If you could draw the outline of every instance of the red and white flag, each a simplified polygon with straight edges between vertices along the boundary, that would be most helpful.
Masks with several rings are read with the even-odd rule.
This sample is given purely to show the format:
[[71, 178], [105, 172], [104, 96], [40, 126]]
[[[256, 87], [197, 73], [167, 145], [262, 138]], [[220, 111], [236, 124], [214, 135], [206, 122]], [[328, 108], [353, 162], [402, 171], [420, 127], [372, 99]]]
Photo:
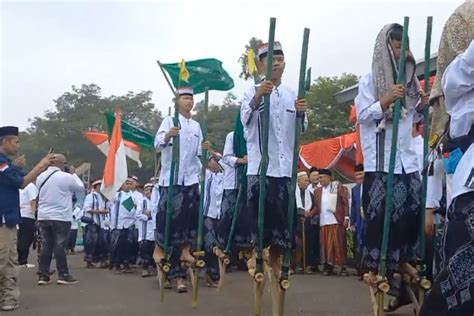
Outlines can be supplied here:
[[[107, 156], [109, 151], [110, 146], [108, 136], [106, 133], [92, 132], [85, 132], [84, 134], [87, 139], [97, 146], [102, 153]], [[140, 169], [142, 166], [140, 159], [140, 154], [141, 150], [140, 146], [132, 142], [128, 141], [124, 141], [125, 149], [126, 156], [137, 163]]]
[[116, 120], [113, 129], [104, 170], [103, 180], [100, 191], [106, 197], [110, 200], [114, 198], [116, 193], [127, 179], [128, 174], [124, 142], [122, 137], [121, 120], [121, 112], [116, 112]]

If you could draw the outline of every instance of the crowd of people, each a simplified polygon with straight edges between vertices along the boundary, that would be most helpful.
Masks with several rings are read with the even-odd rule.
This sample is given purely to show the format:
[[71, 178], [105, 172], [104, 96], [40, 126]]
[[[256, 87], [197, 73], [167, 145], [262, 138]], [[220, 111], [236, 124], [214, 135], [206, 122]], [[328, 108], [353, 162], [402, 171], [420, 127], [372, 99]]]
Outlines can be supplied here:
[[[26, 162], [23, 156], [12, 161], [19, 148], [18, 128], [0, 127], [0, 241], [2, 311], [18, 308], [17, 263], [29, 267], [28, 251], [35, 238], [35, 226], [39, 227], [40, 243], [38, 285], [51, 283], [51, 259], [56, 258], [57, 284], [74, 284], [78, 282], [69, 272], [66, 251], [73, 246], [78, 227], [84, 227], [84, 260], [87, 268], [108, 268], [115, 273], [131, 273], [135, 267], [140, 267], [142, 278], [166, 271], [166, 289], [174, 288], [180, 293], [187, 292], [188, 266], [195, 265], [200, 255], [195, 251], [202, 237], [206, 266], [206, 285], [216, 287], [221, 276], [216, 249], [233, 249], [233, 265], [240, 263], [253, 275], [259, 265], [259, 245], [268, 250], [263, 258], [273, 277], [278, 280], [285, 269], [282, 258], [287, 250], [293, 250], [292, 271], [311, 274], [319, 270], [325, 275], [348, 275], [349, 256], [360, 277], [367, 272], [367, 283], [377, 284], [381, 259], [385, 254], [382, 245], [387, 200], [393, 202], [387, 251], [386, 272], [392, 297], [385, 309], [391, 311], [409, 302], [402, 279], [404, 267], [418, 263], [417, 243], [421, 235], [420, 215], [424, 212], [421, 177], [425, 171], [429, 173], [426, 223], [428, 237], [447, 219], [443, 242], [437, 251], [442, 254], [438, 261], [434, 250], [426, 263], [438, 262], [431, 267], [434, 284], [424, 302], [419, 315], [472, 315], [474, 289], [472, 223], [474, 204], [474, 136], [473, 131], [474, 41], [460, 29], [473, 30], [472, 20], [463, 20], [466, 25], [452, 22], [460, 17], [473, 16], [474, 2], [466, 1], [446, 24], [438, 58], [444, 62], [450, 55], [449, 66], [438, 70], [434, 91], [440, 86], [443, 104], [451, 119], [442, 148], [434, 149], [430, 159], [423, 157], [419, 129], [421, 114], [429, 105], [429, 97], [422, 90], [415, 71], [415, 59], [410, 49], [406, 51], [406, 81], [403, 85], [396, 82], [402, 56], [403, 26], [391, 23], [383, 27], [376, 40], [371, 73], [361, 78], [355, 102], [364, 162], [354, 167], [356, 185], [349, 190], [347, 186], [333, 179], [331, 170], [313, 168], [298, 172], [296, 191], [291, 191], [296, 120], [301, 120], [304, 131], [308, 127], [307, 102], [281, 81], [286, 64], [282, 44], [274, 42], [272, 77], [263, 79], [243, 94], [241, 106], [234, 130], [227, 135], [221, 154], [203, 136], [199, 123], [192, 118], [194, 95], [192, 87], [178, 87], [176, 99], [178, 114], [164, 119], [156, 134], [155, 147], [162, 157], [159, 176], [142, 185], [137, 177], [129, 176], [113, 199], [107, 200], [101, 193], [101, 179], [92, 181], [85, 196], [85, 186], [61, 154], [50, 153], [26, 175], [21, 171]], [[394, 105], [400, 98], [402, 106], [397, 139], [392, 139]], [[269, 45], [263, 43], [256, 55], [261, 69], [267, 69]], [[262, 129], [268, 127], [268, 168], [262, 177], [262, 161], [267, 159]], [[463, 47], [448, 55], [453, 34], [462, 39]], [[394, 153], [393, 190], [387, 191], [390, 168], [390, 155]], [[288, 211], [290, 198], [294, 193], [295, 201], [294, 228]], [[204, 215], [202, 236], [198, 229], [200, 204]], [[265, 208], [263, 235], [259, 226], [262, 204]], [[270, 106], [269, 122], [262, 123], [265, 106]], [[267, 190], [260, 199], [262, 182]], [[264, 96], [269, 96], [269, 103], [264, 102]]]

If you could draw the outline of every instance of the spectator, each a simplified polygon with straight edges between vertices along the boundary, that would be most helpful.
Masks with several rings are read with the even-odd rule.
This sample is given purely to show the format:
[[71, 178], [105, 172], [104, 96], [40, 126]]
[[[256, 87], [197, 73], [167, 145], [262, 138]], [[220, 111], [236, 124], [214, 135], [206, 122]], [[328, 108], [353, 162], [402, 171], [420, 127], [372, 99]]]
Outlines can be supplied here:
[[74, 173], [74, 168], [71, 166], [71, 173], [64, 172], [64, 168], [66, 161], [65, 155], [60, 154], [55, 154], [54, 164], [39, 176], [36, 183], [39, 189], [38, 208], [38, 220], [42, 241], [42, 247], [40, 255], [39, 274], [38, 285], [45, 285], [50, 283], [50, 276], [49, 269], [52, 257], [54, 251], [58, 274], [57, 284], [76, 284], [78, 281], [73, 278], [69, 273], [66, 255], [66, 247], [73, 217], [73, 193], [84, 190], [83, 182]]
[[25, 165], [26, 159], [22, 156], [13, 162], [9, 157], [17, 155], [20, 142], [18, 128], [10, 126], [0, 127], [0, 239], [2, 242], [0, 244], [0, 288], [1, 298], [0, 302], [2, 311], [11, 311], [18, 308], [19, 290], [17, 284], [18, 273], [17, 264], [18, 255], [17, 250], [17, 225], [20, 224], [20, 206], [19, 189], [26, 187], [30, 182], [34, 181], [39, 174], [54, 161], [54, 155], [48, 155], [41, 160], [26, 176], [23, 172], [21, 167]]

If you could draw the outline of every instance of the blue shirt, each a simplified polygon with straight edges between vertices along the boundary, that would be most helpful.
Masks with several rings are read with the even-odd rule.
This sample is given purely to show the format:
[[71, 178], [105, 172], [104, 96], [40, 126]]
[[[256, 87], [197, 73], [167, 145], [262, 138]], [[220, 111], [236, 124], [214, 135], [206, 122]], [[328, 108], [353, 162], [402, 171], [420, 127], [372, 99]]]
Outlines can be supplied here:
[[9, 158], [4, 154], [0, 152], [0, 226], [5, 225], [9, 227], [12, 227], [20, 223], [20, 213], [19, 190], [23, 185], [23, 180], [24, 174], [21, 168], [14, 166]]

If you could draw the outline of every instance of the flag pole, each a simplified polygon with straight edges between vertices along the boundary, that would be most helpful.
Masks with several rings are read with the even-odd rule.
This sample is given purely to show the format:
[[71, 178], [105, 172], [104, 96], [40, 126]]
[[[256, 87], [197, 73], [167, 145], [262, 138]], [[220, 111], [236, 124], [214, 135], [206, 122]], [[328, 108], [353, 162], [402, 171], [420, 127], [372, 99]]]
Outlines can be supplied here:
[[163, 67], [160, 61], [158, 59], [157, 63], [163, 75], [166, 80], [167, 83], [173, 94], [174, 95], [175, 95], [176, 97], [177, 93], [172, 84]]

